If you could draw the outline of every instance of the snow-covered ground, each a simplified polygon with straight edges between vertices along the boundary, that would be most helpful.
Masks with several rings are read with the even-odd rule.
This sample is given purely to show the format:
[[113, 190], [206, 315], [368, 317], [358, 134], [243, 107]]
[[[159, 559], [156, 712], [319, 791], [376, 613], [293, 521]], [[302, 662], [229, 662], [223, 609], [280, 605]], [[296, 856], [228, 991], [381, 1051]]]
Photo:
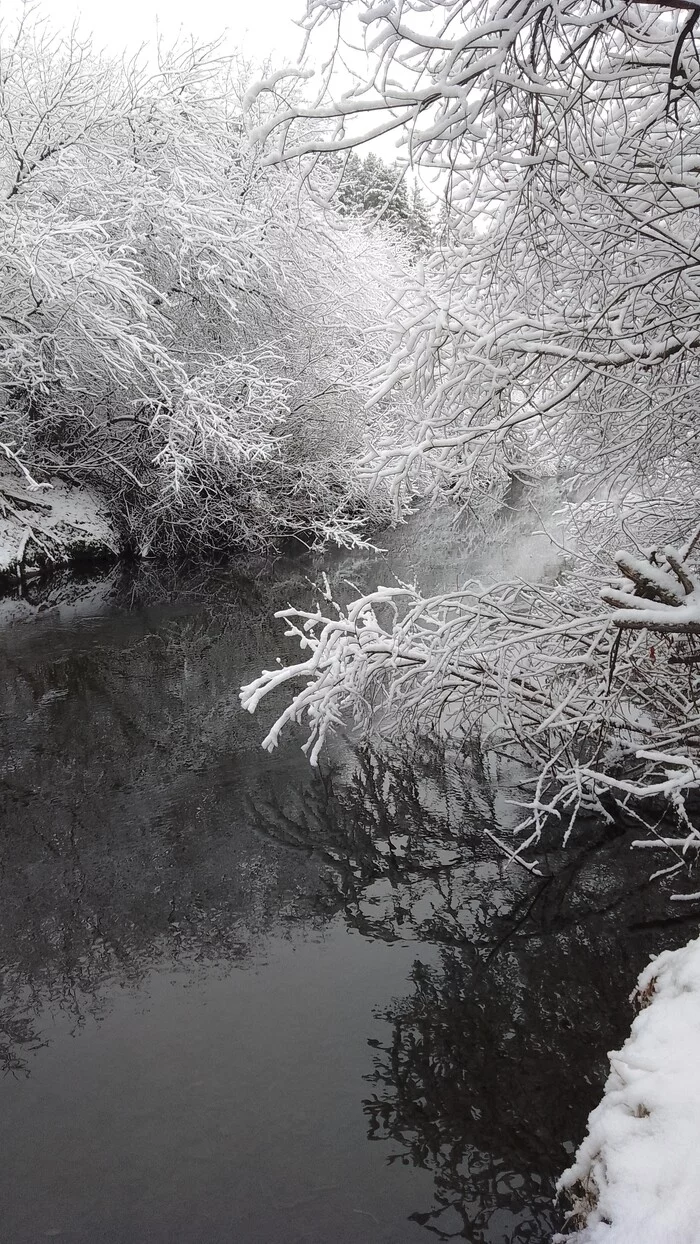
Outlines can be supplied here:
[[63, 565], [82, 559], [95, 559], [116, 554], [119, 548], [118, 536], [102, 502], [95, 494], [86, 489], [75, 488], [54, 479], [49, 487], [33, 491], [15, 471], [0, 472], [0, 582], [4, 576], [20, 578], [20, 573], [30, 575], [42, 566]]
[[621, 1051], [610, 1054], [611, 1070], [602, 1101], [590, 1115], [587, 1134], [572, 1165], [558, 1184], [574, 1204], [573, 1223], [580, 1229], [554, 1238], [579, 1244], [697, 1244], [700, 1240], [700, 937], [681, 949], [661, 953], [641, 974], [633, 997], [642, 1008]]

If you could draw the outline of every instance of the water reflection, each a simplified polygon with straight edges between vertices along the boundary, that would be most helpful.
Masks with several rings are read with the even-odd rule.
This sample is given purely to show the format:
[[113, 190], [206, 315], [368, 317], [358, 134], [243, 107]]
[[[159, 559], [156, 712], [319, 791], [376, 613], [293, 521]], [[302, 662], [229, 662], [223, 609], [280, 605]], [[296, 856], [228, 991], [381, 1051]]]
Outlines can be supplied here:
[[[547, 971], [561, 971], [559, 990], [542, 977], [545, 955], [530, 948], [511, 951], [486, 965], [476, 950], [443, 950], [438, 968], [416, 961], [412, 974], [413, 992], [382, 1012], [392, 1032], [378, 1048], [365, 1107], [369, 1137], [395, 1142], [397, 1158], [431, 1170], [435, 1179], [435, 1202], [416, 1211], [413, 1218], [440, 1239], [541, 1241], [561, 1223], [552, 1206], [553, 1183], [566, 1161], [566, 1145], [580, 1137], [614, 1022], [594, 1011], [609, 988], [593, 989], [583, 975], [578, 991], [572, 989], [568, 948], [546, 949]], [[596, 956], [585, 955], [578, 959], [578, 968], [594, 967]]]
[[[135, 1017], [124, 1018], [123, 990], [151, 1001], [154, 1031], [169, 1031], [173, 1003], [162, 974], [177, 969], [176, 989], [197, 978], [217, 1001], [195, 1029], [212, 1076], [206, 1105], [187, 1099], [188, 1116], [205, 1131], [216, 1114], [223, 1137], [209, 1153], [211, 1170], [246, 1170], [246, 1191], [235, 1191], [251, 1217], [230, 1236], [231, 1206], [224, 1200], [215, 1226], [194, 1228], [201, 1178], [186, 1165], [190, 1201], [172, 1228], [164, 1207], [177, 1200], [173, 1176], [167, 1174], [149, 1226], [137, 1216], [118, 1228], [125, 1195], [113, 1157], [114, 1199], [100, 1209], [104, 1239], [115, 1240], [342, 1240], [374, 1244], [435, 1236], [483, 1242], [544, 1240], [555, 1223], [551, 1187], [601, 1090], [606, 1051], [620, 1042], [630, 1024], [626, 997], [649, 952], [686, 940], [687, 908], [671, 923], [664, 893], [646, 881], [647, 861], [632, 862], [626, 840], [588, 826], [567, 854], [548, 843], [540, 880], [505, 865], [482, 830], [505, 822], [509, 808], [479, 754], [450, 755], [428, 739], [409, 754], [338, 747], [333, 764], [313, 775], [293, 739], [273, 758], [258, 748], [265, 723], [239, 713], [236, 688], [253, 672], [285, 652], [272, 612], [308, 591], [314, 565], [305, 561], [236, 575], [225, 569], [184, 583], [147, 567], [132, 577], [113, 571], [86, 590], [72, 615], [48, 587], [38, 622], [5, 630], [0, 655], [0, 904], [0, 1065], [10, 1076], [7, 1150], [33, 1149], [31, 1072], [72, 1067], [71, 1037], [87, 1042], [95, 1020], [115, 1012], [124, 1028], [113, 1048], [124, 1052]], [[292, 1230], [289, 1205], [305, 1198], [254, 1191], [250, 1151], [260, 1166], [290, 1164], [288, 1132], [297, 1137], [295, 1180], [342, 1191], [317, 1194]], [[320, 1125], [345, 1139], [336, 1161], [368, 1191], [360, 1208], [342, 1201], [343, 1178], [321, 1178], [310, 1153]], [[4, 1216], [32, 1212], [32, 1176], [20, 1165], [4, 1198]], [[229, 1065], [232, 1024], [246, 1002], [249, 1027], [243, 1071]], [[244, 1124], [226, 1104], [231, 1074], [256, 1085]], [[149, 1081], [137, 1076], [133, 1089], [105, 1071], [99, 1092], [149, 1097]], [[294, 991], [304, 989], [314, 1009], [288, 1026]], [[88, 1115], [87, 1092], [78, 1076], [70, 1099], [76, 1120]], [[67, 1209], [65, 1239], [95, 1239], [94, 1218], [81, 1235]], [[276, 1067], [288, 1068], [263, 1110], [262, 1094]], [[241, 984], [240, 966], [261, 965], [259, 985]], [[10, 1235], [19, 1242], [41, 1234], [34, 1218]], [[73, 1192], [79, 1206], [92, 1195], [83, 1176]], [[122, 1144], [131, 1154], [135, 1141], [127, 1127]], [[324, 953], [303, 947], [326, 938]], [[52, 1185], [45, 1206], [61, 1198]], [[258, 1031], [255, 1006], [267, 1017]]]
[[[71, 1014], [79, 1026], [87, 1013], [98, 1014], [114, 979], [133, 986], [155, 962], [182, 958], [238, 961], [258, 945], [263, 934], [282, 925], [313, 921], [325, 911], [316, 873], [293, 852], [265, 843], [245, 813], [246, 793], [257, 784], [283, 789], [289, 784], [290, 752], [277, 764], [258, 751], [256, 734], [237, 708], [237, 683], [270, 637], [270, 614], [284, 585], [222, 576], [202, 605], [203, 584], [174, 599], [160, 578], [161, 605], [144, 604], [154, 591], [153, 574], [143, 573], [135, 580], [111, 577], [109, 613], [67, 626], [45, 615], [40, 625], [5, 631], [0, 673], [3, 697], [0, 713], [0, 864], [2, 985], [0, 1058], [5, 1069], [27, 1068], [26, 1052], [41, 1044], [32, 1017], [48, 1004]], [[308, 773], [294, 756], [295, 788], [302, 789]], [[246, 755], [255, 750], [256, 763], [252, 773]]]
[[[648, 879], [645, 863], [631, 856], [628, 836], [589, 824], [565, 853], [551, 842], [541, 862], [547, 876], [537, 880], [503, 863], [481, 831], [486, 815], [496, 813], [479, 757], [466, 755], [451, 761], [440, 746], [428, 741], [409, 755], [360, 751], [353, 778], [336, 784], [328, 775], [294, 821], [270, 805], [265, 818], [281, 840], [313, 848], [331, 867], [330, 887], [348, 922], [366, 936], [389, 942], [410, 939], [416, 947], [408, 994], [376, 1012], [390, 1031], [373, 1046], [372, 1092], [364, 1101], [369, 1140], [384, 1142], [390, 1150], [387, 1160], [431, 1171], [435, 1182], [434, 1201], [411, 1214], [412, 1220], [441, 1240], [464, 1238], [476, 1243], [542, 1241], [561, 1226], [561, 1213], [553, 1206], [554, 1184], [582, 1135], [607, 1073], [607, 1052], [621, 1042], [631, 1020], [627, 1000], [634, 978], [651, 953], [684, 940], [698, 912], [669, 917], [666, 894]], [[439, 960], [425, 959], [424, 944], [440, 946]]]

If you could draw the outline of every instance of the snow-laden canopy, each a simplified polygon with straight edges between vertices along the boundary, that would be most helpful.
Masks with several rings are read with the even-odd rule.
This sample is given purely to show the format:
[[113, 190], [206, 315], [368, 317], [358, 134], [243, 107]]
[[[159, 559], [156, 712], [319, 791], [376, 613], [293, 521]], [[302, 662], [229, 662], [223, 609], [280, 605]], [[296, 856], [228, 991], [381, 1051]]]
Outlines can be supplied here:
[[[308, 31], [334, 23], [350, 43], [363, 35], [372, 72], [352, 89], [332, 97], [335, 79], [331, 62], [317, 100], [305, 107], [282, 108], [254, 131], [273, 162], [351, 146], [362, 136], [390, 127], [398, 134], [399, 150], [426, 175], [437, 170], [437, 185], [451, 209], [439, 255], [415, 271], [394, 318], [398, 344], [383, 370], [380, 392], [416, 394], [424, 415], [404, 447], [387, 446], [374, 463], [379, 474], [402, 487], [418, 463], [429, 460], [440, 482], [453, 484], [493, 457], [522, 466], [523, 433], [536, 454], [590, 478], [593, 486], [649, 479], [657, 491], [670, 472], [690, 478], [698, 471], [693, 422], [698, 393], [700, 196], [700, 67], [691, 35], [698, 11], [691, 6], [532, 2], [511, 3], [409, 0], [391, 4], [308, 0]], [[303, 135], [310, 118], [331, 127], [324, 138]], [[262, 98], [264, 83], [248, 98]]]
[[[392, 488], [396, 501], [424, 489], [468, 504], [509, 477], [554, 476], [565, 490], [562, 573], [555, 584], [467, 584], [448, 596], [425, 599], [418, 589], [383, 588], [338, 614], [324, 608], [318, 617], [286, 614], [313, 654], [285, 673], [306, 683], [267, 741], [288, 718], [308, 718], [312, 754], [344, 715], [366, 730], [381, 720], [412, 725], [460, 721], [485, 743], [528, 758], [539, 774], [531, 796], [523, 794], [525, 842], [537, 841], [546, 820], [560, 817], [566, 834], [582, 812], [613, 818], [641, 806], [653, 842], [677, 852], [671, 869], [681, 871], [700, 840], [683, 795], [700, 784], [695, 651], [699, 515], [697, 407], [700, 378], [700, 68], [693, 34], [698, 11], [694, 5], [478, 0], [402, 0], [374, 5], [355, 0], [307, 0], [310, 47], [321, 30], [334, 28], [336, 53], [326, 64], [317, 96], [304, 105], [283, 103], [280, 78], [257, 85], [248, 104], [273, 96], [280, 107], [254, 130], [271, 165], [298, 158], [311, 177], [326, 154], [352, 147], [360, 136], [395, 131], [400, 153], [438, 187], [446, 200], [439, 248], [412, 270], [392, 315], [395, 347], [376, 375], [376, 399], [406, 401], [417, 413], [401, 441], [378, 438], [364, 465], [371, 478]], [[281, 675], [276, 670], [245, 689], [244, 702], [252, 708]], [[680, 823], [676, 836], [651, 830], [664, 803]], [[349, 90], [343, 63], [361, 67], [363, 75]], [[366, 50], [368, 70], [353, 47]]]
[[71, 482], [90, 482], [106, 494], [127, 538], [137, 549], [238, 546], [258, 549], [291, 534], [310, 542], [358, 540], [365, 518], [382, 510], [355, 470], [368, 429], [365, 412], [370, 372], [389, 348], [384, 312], [402, 256], [382, 232], [342, 218], [314, 198], [291, 167], [265, 170], [247, 140], [241, 106], [244, 70], [234, 58], [222, 58], [216, 48], [184, 45], [164, 57], [158, 67], [104, 63], [75, 34], [64, 38], [27, 18], [0, 38], [0, 452], [31, 484], [58, 473]]

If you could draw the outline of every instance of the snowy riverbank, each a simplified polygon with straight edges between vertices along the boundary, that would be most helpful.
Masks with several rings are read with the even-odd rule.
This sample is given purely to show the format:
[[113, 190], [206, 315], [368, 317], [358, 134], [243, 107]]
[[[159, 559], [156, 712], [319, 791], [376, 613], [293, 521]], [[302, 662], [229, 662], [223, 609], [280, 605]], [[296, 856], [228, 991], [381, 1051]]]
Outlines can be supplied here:
[[621, 1051], [610, 1054], [611, 1070], [602, 1101], [589, 1117], [588, 1134], [578, 1152], [574, 1165], [562, 1176], [558, 1187], [572, 1198], [578, 1231], [555, 1239], [583, 1244], [696, 1244], [700, 1238], [700, 1180], [697, 1173], [700, 1150], [700, 1074], [697, 1067], [700, 1048], [700, 937], [679, 950], [662, 952], [641, 974], [633, 998], [642, 1008]]
[[49, 486], [33, 491], [17, 473], [0, 473], [0, 589], [26, 577], [31, 577], [45, 569], [87, 560], [93, 561], [118, 555], [119, 549], [118, 535], [104, 505], [96, 494], [87, 489], [73, 487], [54, 479]]

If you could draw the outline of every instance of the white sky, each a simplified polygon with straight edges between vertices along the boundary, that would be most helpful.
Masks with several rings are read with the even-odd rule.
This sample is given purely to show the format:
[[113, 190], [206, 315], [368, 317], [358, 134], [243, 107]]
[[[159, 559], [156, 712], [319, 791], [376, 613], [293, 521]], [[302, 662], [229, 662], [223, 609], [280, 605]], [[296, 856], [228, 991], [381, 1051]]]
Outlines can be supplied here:
[[[201, 40], [213, 39], [226, 32], [228, 49], [238, 47], [251, 57], [262, 60], [271, 53], [277, 65], [295, 63], [302, 41], [302, 33], [293, 22], [305, 12], [305, 0], [188, 0], [95, 0], [46, 0], [37, 7], [54, 28], [69, 28], [77, 18], [82, 33], [94, 35], [96, 46], [117, 54], [126, 49], [135, 50], [143, 43], [154, 41], [159, 31], [168, 43], [179, 34], [193, 34]], [[3, 17], [7, 20], [21, 7], [17, 0], [0, 0]]]

